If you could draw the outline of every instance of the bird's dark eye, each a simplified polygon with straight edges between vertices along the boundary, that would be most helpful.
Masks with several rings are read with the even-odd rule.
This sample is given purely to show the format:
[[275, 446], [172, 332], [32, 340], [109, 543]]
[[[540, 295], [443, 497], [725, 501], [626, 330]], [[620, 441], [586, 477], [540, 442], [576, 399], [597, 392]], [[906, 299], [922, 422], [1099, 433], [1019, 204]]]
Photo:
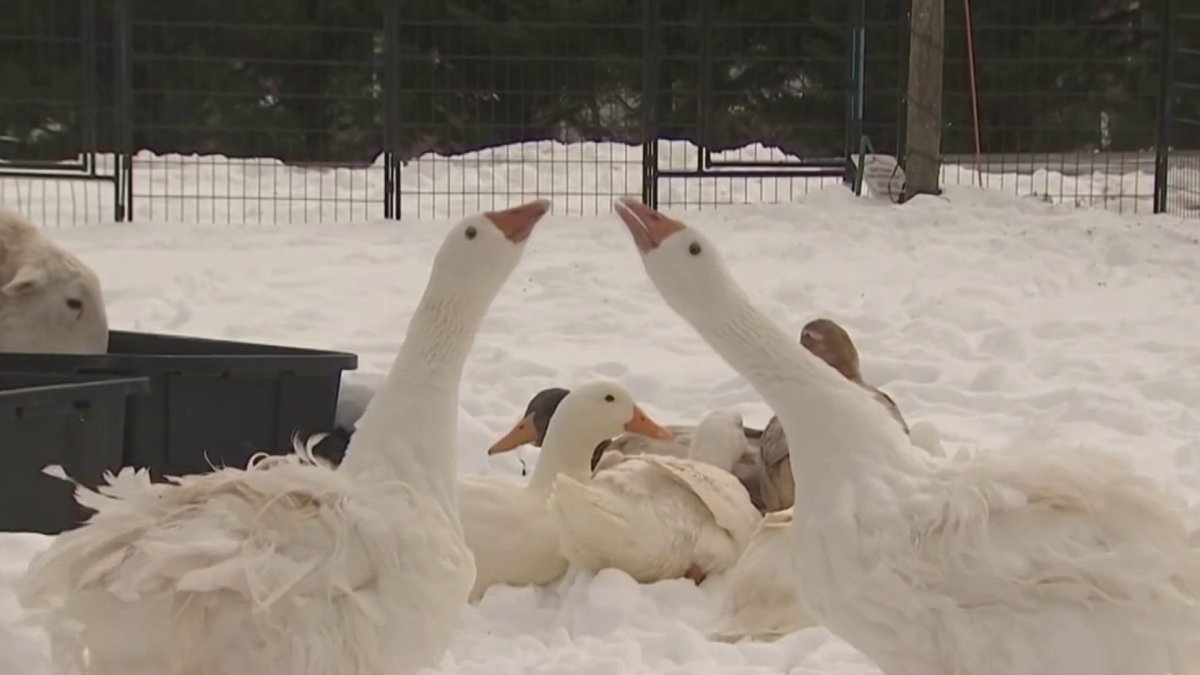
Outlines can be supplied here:
[[609, 394], [605, 396], [605, 401], [608, 402], [615, 402], [615, 397], [611, 394]]
[[477, 235], [477, 229], [473, 226], [468, 226], [465, 231], [465, 235], [468, 240], [473, 240]]
[[79, 310], [83, 308], [83, 303], [81, 300], [74, 298], [68, 298], [65, 302], [68, 307], [73, 310]]
[[700, 254], [702, 250], [702, 248], [700, 244], [696, 242], [692, 242], [689, 247], [689, 252], [692, 256], [696, 256]]

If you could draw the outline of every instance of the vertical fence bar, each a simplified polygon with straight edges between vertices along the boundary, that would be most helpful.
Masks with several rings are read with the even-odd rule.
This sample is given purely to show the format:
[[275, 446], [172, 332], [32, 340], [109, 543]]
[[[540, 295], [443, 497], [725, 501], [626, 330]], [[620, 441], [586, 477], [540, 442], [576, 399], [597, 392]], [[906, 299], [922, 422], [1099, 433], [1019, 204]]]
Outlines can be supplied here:
[[899, 57], [897, 67], [897, 93], [896, 98], [897, 112], [895, 156], [899, 162], [905, 156], [907, 140], [908, 90], [909, 64], [911, 57], [911, 48], [912, 2], [909, 0], [905, 5], [903, 14], [898, 22], [899, 36]]
[[400, 0], [384, 0], [384, 121], [384, 172], [385, 191], [384, 216], [388, 219], [400, 219], [400, 166], [398, 160], [398, 145], [400, 96], [399, 79], [399, 24], [400, 20], [399, 5]]
[[658, 23], [659, 13], [658, 0], [644, 0], [643, 29], [643, 131], [644, 135], [643, 148], [643, 172], [642, 201], [653, 209], [658, 207], [657, 185], [658, 181], [658, 116], [657, 112], [658, 84]]
[[1167, 208], [1171, 129], [1170, 118], [1172, 113], [1171, 98], [1173, 91], [1172, 83], [1173, 71], [1172, 64], [1174, 53], [1173, 39], [1174, 3], [1170, 0], [1163, 0], [1162, 11], [1162, 27], [1160, 37], [1160, 77], [1157, 110], [1157, 127], [1156, 132], [1153, 213], [1164, 213]]
[[865, 35], [866, 5], [865, 0], [853, 0], [850, 4], [850, 14], [848, 22], [849, 34], [847, 117], [844, 157], [845, 163], [844, 183], [849, 186], [854, 186], [856, 173], [860, 170], [856, 165], [854, 159], [858, 150], [863, 128], [863, 117], [865, 89]]
[[712, 0], [701, 0], [699, 31], [700, 54], [698, 59], [700, 70], [698, 81], [697, 110], [697, 171], [703, 171], [710, 167], [709, 130], [709, 112], [712, 107], [712, 85], [711, 81], [713, 41], [712, 30]]
[[96, 23], [95, 0], [84, 0], [81, 7], [81, 69], [83, 92], [83, 104], [81, 114], [81, 136], [84, 171], [90, 175], [96, 175], [97, 126], [97, 97], [96, 84], [98, 71], [97, 66]]
[[114, 44], [115, 56], [113, 109], [114, 141], [113, 145], [115, 180], [114, 218], [118, 221], [133, 219], [132, 119], [131, 84], [132, 73], [130, 53], [132, 48], [132, 36], [129, 0], [114, 0]]

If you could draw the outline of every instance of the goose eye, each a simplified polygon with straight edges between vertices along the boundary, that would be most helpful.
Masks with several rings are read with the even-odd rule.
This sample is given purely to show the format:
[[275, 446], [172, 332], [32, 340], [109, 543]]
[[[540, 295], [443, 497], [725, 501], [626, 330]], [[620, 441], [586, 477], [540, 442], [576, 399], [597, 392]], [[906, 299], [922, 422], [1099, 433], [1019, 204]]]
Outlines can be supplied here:
[[65, 302], [68, 308], [75, 310], [79, 310], [83, 308], [83, 303], [81, 300], [74, 298], [68, 298]]
[[692, 242], [689, 247], [689, 253], [693, 256], [697, 256], [701, 253], [702, 249], [701, 245], [696, 242]]
[[605, 401], [608, 402], [615, 402], [615, 397], [611, 394], [609, 394], [605, 396]]
[[468, 226], [465, 231], [465, 235], [468, 240], [472, 240], [476, 238], [477, 234], [477, 229], [473, 226]]

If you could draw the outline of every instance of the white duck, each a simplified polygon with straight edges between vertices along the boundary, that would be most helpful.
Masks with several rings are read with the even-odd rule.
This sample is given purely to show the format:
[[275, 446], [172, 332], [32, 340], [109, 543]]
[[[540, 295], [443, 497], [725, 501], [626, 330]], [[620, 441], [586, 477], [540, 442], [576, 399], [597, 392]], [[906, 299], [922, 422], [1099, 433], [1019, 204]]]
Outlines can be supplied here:
[[796, 485], [792, 549], [805, 605], [824, 626], [874, 660], [887, 675], [1038, 673], [1058, 675], [1155, 675], [1197, 668], [1197, 643], [1200, 639], [1200, 554], [1190, 543], [1187, 506], [1117, 457], [1074, 447], [1029, 446], [939, 460], [912, 446], [900, 428], [863, 388], [848, 381], [793, 341], [751, 304], [725, 268], [717, 248], [694, 229], [630, 199], [617, 208], [638, 246], [646, 272], [666, 302], [760, 393], [779, 416], [789, 438]]
[[641, 583], [684, 577], [700, 584], [709, 574], [723, 572], [735, 563], [761, 517], [741, 483], [730, 471], [735, 462], [749, 451], [739, 414], [734, 411], [714, 411], [701, 420], [692, 439], [692, 456], [688, 458], [649, 454], [627, 455], [611, 450], [602, 457], [590, 482], [562, 474], [556, 481], [549, 506], [561, 533], [563, 555], [577, 568], [593, 571], [610, 567], [621, 569]]
[[[489, 454], [509, 451], [526, 444], [541, 447], [548, 425], [562, 399], [570, 392], [567, 388], [553, 387], [538, 391], [528, 403], [523, 417], [507, 432], [489, 447]], [[684, 457], [688, 456], [692, 438], [696, 429], [694, 425], [665, 425], [664, 428], [671, 432], [672, 438], [668, 440], [653, 438], [634, 432], [623, 433], [613, 439], [604, 439], [594, 450], [591, 461], [594, 469], [604, 452], [615, 449], [625, 455], [638, 454], [657, 454]], [[762, 430], [743, 427], [743, 435], [750, 447], [756, 451]]]
[[[549, 424], [538, 460], [526, 485], [500, 476], [462, 477], [459, 483], [461, 517], [468, 545], [475, 557], [477, 574], [470, 598], [477, 601], [491, 585], [500, 584], [519, 586], [546, 584], [560, 577], [567, 570], [567, 562], [560, 553], [559, 533], [547, 509], [547, 501], [556, 477], [567, 476], [586, 482], [591, 472], [590, 460], [595, 444], [627, 430], [654, 438], [670, 439], [670, 433], [651, 420], [635, 403], [629, 393], [616, 382], [596, 381], [579, 386], [563, 398]], [[503, 451], [493, 449], [490, 454]]]
[[33, 560], [19, 590], [20, 601], [49, 633], [58, 672], [103, 675], [331, 674], [392, 675], [435, 665], [458, 630], [475, 570], [457, 517], [455, 427], [459, 383], [464, 362], [491, 302], [517, 264], [534, 225], [548, 210], [549, 202], [539, 201], [503, 211], [469, 217], [452, 228], [436, 255], [428, 283], [384, 387], [367, 408], [342, 465], [336, 471], [301, 448], [294, 455], [255, 458], [246, 469], [228, 468], [155, 485], [144, 471], [123, 470], [96, 492], [79, 487], [78, 500], [98, 512], [81, 528], [65, 533]]

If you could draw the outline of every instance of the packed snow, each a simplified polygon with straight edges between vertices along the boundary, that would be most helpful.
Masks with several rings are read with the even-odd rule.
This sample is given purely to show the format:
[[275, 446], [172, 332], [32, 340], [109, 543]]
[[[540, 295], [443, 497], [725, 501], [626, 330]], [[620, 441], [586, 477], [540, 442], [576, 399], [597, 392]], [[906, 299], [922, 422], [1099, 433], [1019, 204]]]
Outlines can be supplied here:
[[[1165, 216], [1125, 216], [963, 186], [899, 206], [858, 198], [837, 184], [789, 194], [790, 203], [736, 205], [678, 214], [713, 238], [754, 301], [791, 333], [819, 314], [840, 321], [859, 344], [866, 379], [892, 395], [909, 421], [930, 420], [940, 427], [948, 450], [993, 446], [1026, 434], [1056, 434], [1129, 453], [1143, 470], [1194, 498], [1200, 495], [1200, 313], [1200, 234], [1194, 223]], [[91, 264], [103, 279], [112, 327], [344, 350], [360, 354], [360, 368], [345, 379], [370, 388], [389, 366], [455, 207], [444, 199], [438, 218], [383, 222], [374, 211], [334, 225], [330, 214], [310, 213], [312, 222], [272, 226], [181, 225], [160, 221], [63, 227], [52, 235]], [[546, 386], [570, 386], [598, 377], [618, 379], [662, 423], [693, 422], [713, 407], [738, 406], [751, 424], [764, 424], [770, 413], [753, 390], [717, 357], [657, 296], [619, 219], [556, 199], [556, 211], [538, 226], [519, 268], [494, 303], [468, 363], [461, 391], [460, 471], [520, 473], [521, 463], [536, 461], [536, 449], [489, 458], [483, 450], [517, 420], [530, 396]], [[493, 588], [470, 613], [468, 626], [436, 672], [465, 674], [810, 673], [857, 675], [879, 672], [865, 657], [821, 628], [806, 629], [770, 644], [708, 642], [724, 580], [715, 576], [698, 589], [687, 579], [640, 586], [622, 572], [610, 571], [572, 575], [544, 589]], [[49, 674], [44, 642], [20, 626], [10, 587], [32, 555], [50, 541], [41, 535], [5, 534], [0, 536], [0, 673]], [[514, 192], [496, 198], [512, 205], [535, 194]]]

